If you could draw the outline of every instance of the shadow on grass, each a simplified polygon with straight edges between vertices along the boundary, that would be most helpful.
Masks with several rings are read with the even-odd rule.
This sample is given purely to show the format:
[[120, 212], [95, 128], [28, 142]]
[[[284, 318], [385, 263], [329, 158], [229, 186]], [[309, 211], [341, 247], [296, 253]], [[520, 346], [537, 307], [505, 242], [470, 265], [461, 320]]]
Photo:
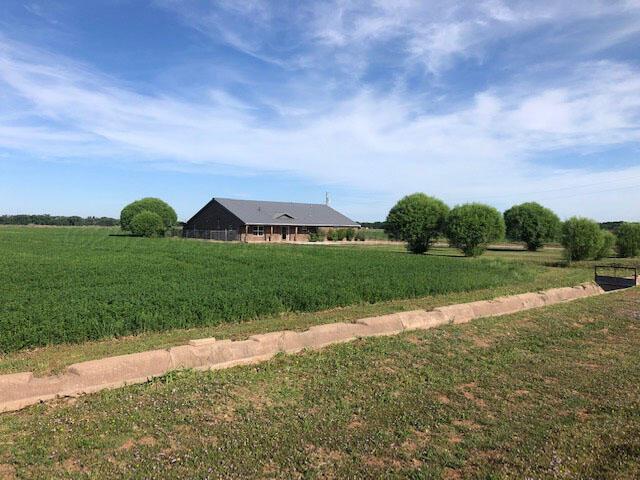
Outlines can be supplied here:
[[570, 266], [568, 262], [565, 260], [560, 260], [556, 261], [548, 261], [540, 263], [544, 266], [559, 268], [566, 268]]
[[465, 257], [465, 256], [461, 254], [445, 253], [431, 252], [427, 252], [426, 255], [435, 257], [439, 257], [460, 258], [472, 258], [470, 257]]
[[498, 252], [515, 252], [519, 253], [524, 252], [529, 252], [527, 249], [515, 247], [489, 247], [485, 250], [489, 251]]

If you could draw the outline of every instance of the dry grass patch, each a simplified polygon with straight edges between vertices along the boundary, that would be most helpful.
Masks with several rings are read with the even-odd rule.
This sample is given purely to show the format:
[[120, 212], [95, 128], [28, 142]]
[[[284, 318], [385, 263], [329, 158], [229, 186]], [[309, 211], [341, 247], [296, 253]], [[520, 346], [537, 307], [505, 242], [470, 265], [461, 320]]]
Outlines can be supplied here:
[[0, 464], [0, 479], [5, 480], [14, 480], [16, 477], [16, 472], [15, 467], [9, 464]]

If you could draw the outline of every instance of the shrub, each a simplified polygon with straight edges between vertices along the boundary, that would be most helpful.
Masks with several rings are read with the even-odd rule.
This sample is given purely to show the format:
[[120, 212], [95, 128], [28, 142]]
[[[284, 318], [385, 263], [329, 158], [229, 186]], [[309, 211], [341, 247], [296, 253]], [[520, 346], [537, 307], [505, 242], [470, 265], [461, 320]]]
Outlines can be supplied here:
[[346, 235], [346, 231], [343, 229], [336, 229], [333, 236], [335, 241], [340, 241], [344, 240]]
[[446, 233], [451, 245], [462, 250], [466, 256], [477, 256], [483, 253], [489, 243], [502, 239], [505, 232], [505, 225], [501, 214], [493, 207], [477, 203], [472, 203], [455, 207], [448, 215]]
[[623, 223], [618, 229], [617, 246], [621, 257], [635, 257], [640, 255], [640, 223]]
[[512, 240], [525, 242], [528, 250], [535, 251], [543, 246], [544, 242], [551, 241], [557, 239], [561, 224], [560, 220], [554, 212], [534, 202], [529, 202], [514, 206], [504, 212], [504, 219], [506, 227], [506, 237]]
[[586, 218], [578, 217], [573, 217], [564, 222], [562, 229], [562, 244], [565, 249], [565, 253], [567, 260], [571, 261], [578, 260], [594, 259], [600, 255], [606, 241], [604, 232], [595, 221]]
[[355, 235], [355, 240], [360, 241], [365, 241], [366, 237], [366, 236], [363, 230], [358, 230]]
[[173, 208], [159, 198], [144, 198], [133, 202], [123, 208], [120, 217], [121, 229], [131, 231], [131, 224], [134, 217], [138, 214], [146, 210], [157, 214], [161, 218], [165, 230], [171, 227], [177, 223], [177, 215]]
[[403, 198], [390, 210], [385, 223], [385, 231], [393, 238], [406, 241], [407, 247], [411, 252], [420, 254], [426, 252], [444, 229], [448, 207], [440, 200], [422, 193], [416, 193]]
[[130, 223], [130, 231], [135, 235], [150, 237], [163, 235], [165, 231], [165, 227], [162, 218], [157, 213], [145, 210], [134, 216]]
[[324, 236], [317, 232], [313, 232], [309, 234], [309, 242], [319, 242], [324, 240]]
[[601, 244], [597, 252], [596, 251], [595, 259], [600, 259], [608, 257], [612, 255], [614, 247], [616, 243], [616, 236], [612, 232], [602, 229], [601, 232]]
[[329, 241], [334, 241], [335, 239], [335, 233], [333, 229], [329, 229], [326, 233], [326, 239]]
[[349, 228], [345, 230], [345, 237], [347, 241], [350, 241], [354, 239], [355, 234], [355, 230], [353, 228]]

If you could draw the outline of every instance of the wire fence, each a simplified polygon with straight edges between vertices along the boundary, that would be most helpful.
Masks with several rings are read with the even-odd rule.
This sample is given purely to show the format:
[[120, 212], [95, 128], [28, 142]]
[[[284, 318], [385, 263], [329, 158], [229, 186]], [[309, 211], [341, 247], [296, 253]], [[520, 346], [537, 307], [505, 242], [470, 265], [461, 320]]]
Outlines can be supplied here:
[[185, 229], [175, 229], [170, 232], [170, 236], [180, 236], [184, 238], [190, 238], [223, 241], [234, 241], [239, 240], [239, 236], [237, 230], [228, 229], [222, 230], [207, 230]]

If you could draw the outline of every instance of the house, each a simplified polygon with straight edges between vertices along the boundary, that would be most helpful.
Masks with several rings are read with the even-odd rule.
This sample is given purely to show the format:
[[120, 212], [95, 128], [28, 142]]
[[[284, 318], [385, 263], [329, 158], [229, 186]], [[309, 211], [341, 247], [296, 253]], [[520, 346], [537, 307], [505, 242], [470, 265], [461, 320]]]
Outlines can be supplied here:
[[357, 223], [325, 204], [313, 204], [229, 199], [225, 198], [214, 198], [187, 221], [183, 228], [183, 236], [221, 240], [239, 240], [250, 242], [309, 241], [309, 235], [336, 228], [361, 228]]

